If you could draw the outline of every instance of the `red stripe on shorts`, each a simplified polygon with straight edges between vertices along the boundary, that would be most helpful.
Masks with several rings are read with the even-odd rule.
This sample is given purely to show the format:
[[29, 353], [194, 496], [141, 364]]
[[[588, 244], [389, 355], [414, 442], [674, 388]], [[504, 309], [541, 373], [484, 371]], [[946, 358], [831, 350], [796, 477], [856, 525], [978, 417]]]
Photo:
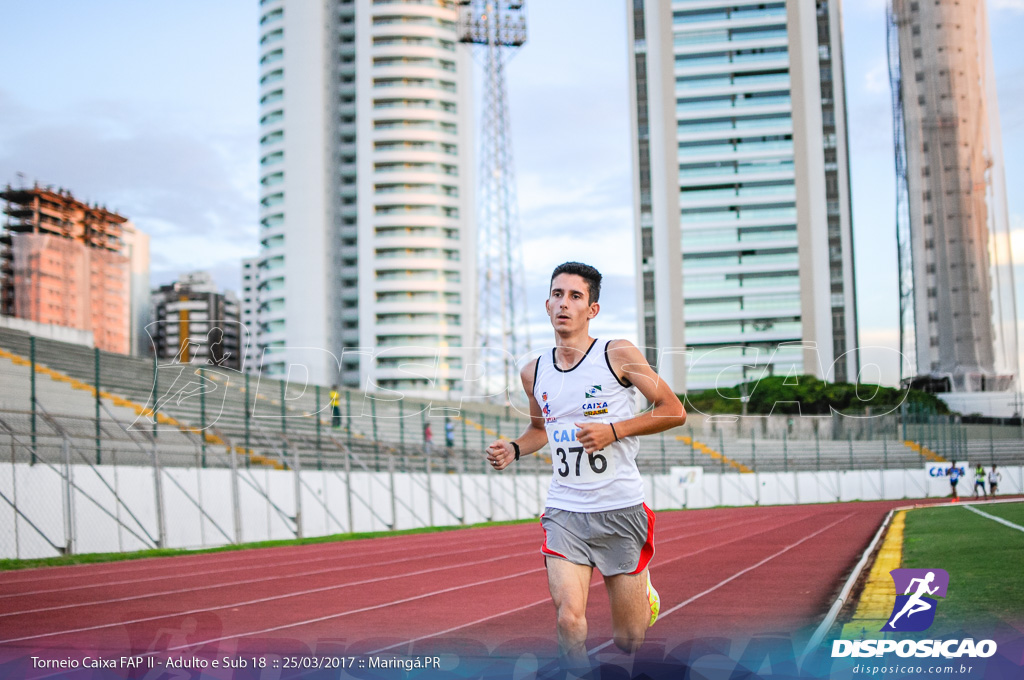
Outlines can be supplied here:
[[[555, 556], [568, 560], [568, 558], [560, 553], [552, 550], [547, 547], [547, 533], [542, 524], [542, 529], [544, 532], [545, 537], [541, 549], [542, 554], [550, 555]], [[545, 516], [542, 512], [541, 519]]]
[[631, 574], [638, 574], [646, 568], [653, 556], [655, 551], [654, 544], [654, 532], [655, 516], [652, 510], [645, 504], [643, 506], [648, 518], [647, 531], [647, 538], [641, 550], [639, 561], [636, 570]]

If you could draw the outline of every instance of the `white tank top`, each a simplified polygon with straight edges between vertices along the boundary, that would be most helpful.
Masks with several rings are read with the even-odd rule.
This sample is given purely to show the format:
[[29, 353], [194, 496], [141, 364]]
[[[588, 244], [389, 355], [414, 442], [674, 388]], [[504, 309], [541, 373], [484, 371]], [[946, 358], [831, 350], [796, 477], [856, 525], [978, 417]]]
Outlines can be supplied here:
[[636, 437], [625, 437], [588, 457], [576, 440], [577, 423], [589, 422], [614, 423], [634, 417], [635, 386], [621, 383], [612, 371], [607, 352], [608, 341], [594, 340], [584, 357], [568, 370], [559, 369], [554, 359], [554, 349], [541, 355], [537, 362], [534, 395], [543, 412], [553, 466], [553, 474], [546, 502], [546, 506], [577, 512], [599, 512], [630, 507], [644, 502], [644, 487], [635, 461], [640, 447]]

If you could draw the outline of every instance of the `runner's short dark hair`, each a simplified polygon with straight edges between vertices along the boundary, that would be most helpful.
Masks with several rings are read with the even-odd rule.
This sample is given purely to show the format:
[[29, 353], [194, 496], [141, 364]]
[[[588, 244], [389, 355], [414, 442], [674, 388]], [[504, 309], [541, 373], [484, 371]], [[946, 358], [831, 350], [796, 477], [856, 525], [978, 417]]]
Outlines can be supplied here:
[[598, 302], [600, 294], [602, 276], [597, 269], [589, 265], [578, 262], [565, 262], [554, 269], [551, 278], [551, 283], [559, 274], [571, 274], [581, 276], [586, 282], [588, 287], [589, 299], [590, 304]]

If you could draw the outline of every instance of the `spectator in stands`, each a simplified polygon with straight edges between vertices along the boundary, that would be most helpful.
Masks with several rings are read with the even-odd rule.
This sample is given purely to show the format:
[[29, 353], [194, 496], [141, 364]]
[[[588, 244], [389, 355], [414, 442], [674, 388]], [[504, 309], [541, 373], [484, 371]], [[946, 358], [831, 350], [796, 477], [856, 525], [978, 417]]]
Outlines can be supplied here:
[[947, 470], [946, 473], [950, 480], [952, 496], [953, 500], [958, 500], [957, 486], [961, 472], [960, 468], [957, 465], [955, 459]]
[[997, 465], [993, 464], [988, 476], [989, 488], [990, 492], [993, 497], [996, 495], [997, 487], [1001, 480], [1001, 474], [997, 469]]
[[424, 423], [423, 432], [424, 445], [424, 449], [425, 455], [429, 456], [431, 454], [432, 444], [432, 431], [429, 423]]
[[445, 428], [445, 441], [447, 450], [446, 455], [450, 455], [455, 443], [455, 433], [454, 435], [455, 427], [453, 421], [450, 419], [446, 419]]
[[338, 390], [338, 385], [333, 385], [330, 391], [330, 403], [332, 411], [332, 429], [341, 429], [340, 396]]
[[975, 482], [973, 490], [973, 496], [978, 498], [978, 487], [980, 486], [982, 494], [987, 498], [988, 496], [985, 485], [986, 474], [983, 465], [979, 463], [976, 467], [975, 472]]

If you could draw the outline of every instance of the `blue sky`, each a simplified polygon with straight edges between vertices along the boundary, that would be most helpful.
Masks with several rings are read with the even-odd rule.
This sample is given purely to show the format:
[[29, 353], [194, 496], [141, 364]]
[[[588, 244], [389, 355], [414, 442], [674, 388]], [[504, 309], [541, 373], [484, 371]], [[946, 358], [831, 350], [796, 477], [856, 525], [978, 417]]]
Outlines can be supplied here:
[[[241, 257], [255, 254], [257, 246], [257, 0], [134, 2], [127, 0], [0, 0], [6, 30], [0, 51], [0, 184], [15, 183], [18, 171], [28, 180], [67, 187], [80, 197], [123, 212], [152, 237], [152, 283], [166, 283], [185, 270], [209, 269], [223, 287], [238, 288]], [[535, 339], [548, 340], [541, 307], [551, 268], [569, 258], [595, 263], [607, 276], [596, 334], [636, 338], [627, 54], [624, 1], [561, 0], [529, 3], [529, 41], [508, 67], [518, 193]], [[897, 308], [891, 115], [885, 57], [884, 0], [847, 0], [843, 7], [860, 344], [895, 347]], [[1024, 0], [990, 0], [989, 9], [1017, 263], [1024, 263], [1024, 194], [1014, 190], [1024, 182], [1024, 29]], [[894, 379], [895, 362], [866, 352], [865, 359], [878, 361], [888, 382]], [[1024, 310], [1024, 267], [1017, 266], [1018, 307]]]

